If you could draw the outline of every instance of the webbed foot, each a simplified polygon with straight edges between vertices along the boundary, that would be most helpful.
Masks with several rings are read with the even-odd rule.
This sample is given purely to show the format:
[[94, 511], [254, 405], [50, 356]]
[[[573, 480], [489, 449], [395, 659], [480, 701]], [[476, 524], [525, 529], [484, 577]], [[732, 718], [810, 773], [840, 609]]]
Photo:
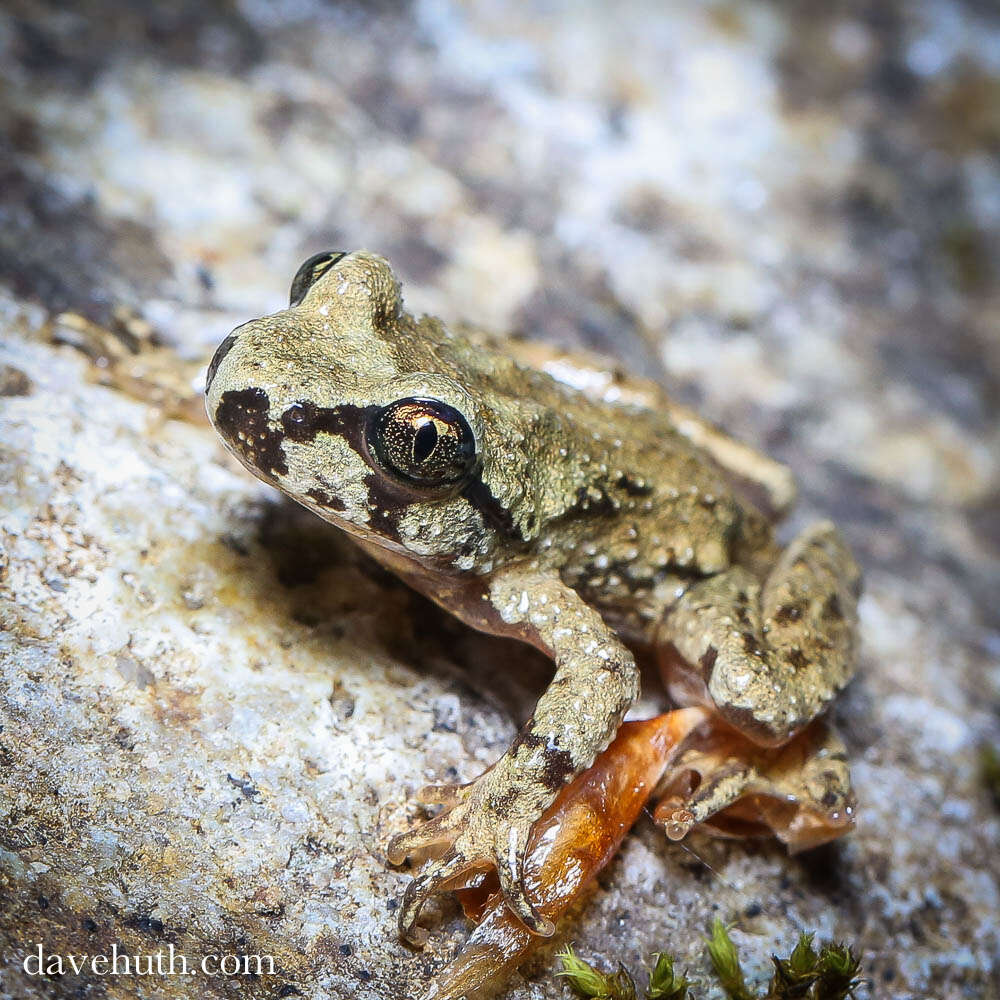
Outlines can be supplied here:
[[387, 852], [390, 862], [397, 865], [416, 852], [445, 848], [406, 889], [399, 914], [400, 935], [417, 944], [426, 936], [415, 927], [422, 904], [435, 894], [464, 887], [478, 874], [495, 869], [506, 904], [533, 934], [551, 936], [555, 929], [552, 922], [540, 914], [529, 898], [524, 884], [524, 860], [531, 830], [551, 799], [551, 793], [530, 783], [514, 784], [509, 773], [508, 758], [504, 758], [471, 784], [428, 786], [417, 795], [422, 802], [444, 803], [444, 811], [430, 820], [392, 839]]

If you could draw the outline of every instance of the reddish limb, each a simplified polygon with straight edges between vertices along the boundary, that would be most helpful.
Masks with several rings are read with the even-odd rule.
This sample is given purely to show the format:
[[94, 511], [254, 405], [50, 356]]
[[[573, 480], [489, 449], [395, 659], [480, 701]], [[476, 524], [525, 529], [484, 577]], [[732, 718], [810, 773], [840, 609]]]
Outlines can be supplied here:
[[672, 840], [681, 840], [693, 826], [725, 838], [775, 835], [792, 853], [817, 846], [850, 832], [854, 824], [854, 799], [844, 747], [832, 726], [825, 719], [817, 719], [781, 748], [763, 748], [719, 720], [704, 728], [670, 764], [653, 817]]
[[[693, 729], [708, 719], [709, 713], [699, 707], [674, 711], [650, 720], [622, 724], [615, 740], [597, 759], [592, 767], [568, 784], [532, 830], [524, 869], [526, 888], [543, 916], [554, 922], [569, 908], [596, 874], [614, 857], [623, 839], [639, 815], [681, 743]], [[489, 875], [475, 888], [458, 888], [458, 895], [468, 916], [480, 923], [462, 953], [435, 978], [423, 1000], [451, 1000], [493, 982], [517, 969], [533, 946], [543, 940], [532, 934], [505, 905], [494, 875]]]

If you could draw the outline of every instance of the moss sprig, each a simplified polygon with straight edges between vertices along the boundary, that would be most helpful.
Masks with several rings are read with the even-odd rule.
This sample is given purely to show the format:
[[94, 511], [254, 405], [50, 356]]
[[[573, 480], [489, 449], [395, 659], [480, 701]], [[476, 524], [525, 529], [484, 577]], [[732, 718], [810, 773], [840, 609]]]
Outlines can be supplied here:
[[[715, 919], [706, 942], [709, 960], [716, 980], [729, 1000], [848, 1000], [860, 984], [860, 962], [850, 946], [839, 943], [826, 943], [817, 948], [812, 933], [802, 933], [787, 957], [771, 956], [774, 969], [765, 994], [761, 994], [747, 985], [738, 951], [722, 921]], [[558, 957], [563, 965], [557, 975], [565, 978], [574, 995], [582, 1000], [638, 1000], [634, 979], [620, 962], [614, 973], [602, 972], [576, 955], [568, 946]], [[691, 992], [692, 982], [675, 971], [675, 958], [668, 953], [659, 951], [653, 955], [644, 1000], [693, 1000]]]
[[726, 994], [728, 1000], [755, 1000], [746, 985], [737, 949], [732, 941], [724, 924], [716, 917], [711, 928], [710, 937], [706, 939], [708, 953], [711, 964], [719, 983]]
[[678, 975], [674, 969], [674, 957], [665, 952], [656, 952], [653, 957], [645, 1000], [689, 1000], [690, 996], [689, 989], [692, 983], [682, 975]]
[[620, 963], [616, 972], [610, 974], [601, 972], [585, 961], [576, 956], [570, 946], [556, 956], [562, 962], [562, 968], [556, 975], [565, 978], [574, 994], [582, 1000], [637, 1000], [634, 982], [624, 966]]

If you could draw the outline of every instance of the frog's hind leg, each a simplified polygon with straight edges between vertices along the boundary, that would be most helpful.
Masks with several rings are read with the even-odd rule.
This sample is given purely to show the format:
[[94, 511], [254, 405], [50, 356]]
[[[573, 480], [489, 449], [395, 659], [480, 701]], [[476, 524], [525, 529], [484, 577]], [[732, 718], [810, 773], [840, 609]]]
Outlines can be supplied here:
[[818, 718], [783, 747], [767, 748], [758, 746], [719, 720], [704, 726], [679, 757], [673, 761], [658, 792], [663, 796], [655, 808], [654, 819], [672, 840], [681, 840], [693, 826], [720, 837], [749, 837], [773, 834], [794, 852], [814, 847], [848, 833], [854, 825], [854, 800], [844, 745], [827, 720]]
[[860, 572], [844, 541], [831, 523], [823, 521], [806, 530], [787, 547], [763, 582], [739, 565], [690, 586], [665, 619], [658, 637], [669, 652], [668, 686], [680, 702], [703, 701], [714, 706], [726, 720], [761, 745], [780, 745], [819, 714], [853, 675]]

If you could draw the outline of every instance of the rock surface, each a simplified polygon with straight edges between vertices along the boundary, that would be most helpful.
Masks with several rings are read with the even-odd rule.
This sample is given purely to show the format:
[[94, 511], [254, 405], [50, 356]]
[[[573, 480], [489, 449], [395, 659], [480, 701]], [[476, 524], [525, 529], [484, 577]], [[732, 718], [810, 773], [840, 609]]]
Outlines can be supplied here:
[[[409, 876], [384, 865], [384, 842], [416, 815], [409, 796], [425, 780], [472, 777], [500, 753], [544, 685], [546, 664], [517, 647], [468, 633], [229, 462], [210, 432], [103, 385], [79, 350], [52, 344], [52, 317], [69, 308], [106, 323], [117, 305], [133, 307], [186, 359], [204, 358], [235, 324], [281, 306], [293, 269], [315, 249], [364, 246], [386, 253], [402, 273], [410, 308], [611, 352], [796, 469], [804, 490], [794, 523], [825, 514], [839, 521], [865, 566], [862, 672], [835, 710], [849, 744], [860, 803], [858, 831], [841, 844], [791, 860], [776, 845], [691, 842], [698, 861], [642, 822], [557, 942], [635, 968], [653, 949], [671, 949], [691, 972], [705, 973], [703, 935], [713, 915], [735, 923], [733, 936], [758, 978], [802, 928], [856, 943], [870, 980], [859, 996], [969, 998], [1000, 993], [1000, 818], [978, 774], [981, 745], [1000, 743], [1000, 281], [1000, 20], [990, 5], [971, 2], [631, 5], [503, 2], [328, 5], [312, 0], [152, 5], [94, 0], [61, 8], [26, 0], [0, 10], [0, 996], [9, 997], [412, 997], [469, 932], [453, 905], [443, 903], [423, 954], [398, 943], [392, 910]], [[273, 955], [276, 973], [259, 977], [28, 976], [22, 962], [41, 943], [46, 954], [98, 952]], [[508, 987], [508, 998], [561, 998], [549, 946]], [[663, 704], [649, 680], [641, 712]]]

